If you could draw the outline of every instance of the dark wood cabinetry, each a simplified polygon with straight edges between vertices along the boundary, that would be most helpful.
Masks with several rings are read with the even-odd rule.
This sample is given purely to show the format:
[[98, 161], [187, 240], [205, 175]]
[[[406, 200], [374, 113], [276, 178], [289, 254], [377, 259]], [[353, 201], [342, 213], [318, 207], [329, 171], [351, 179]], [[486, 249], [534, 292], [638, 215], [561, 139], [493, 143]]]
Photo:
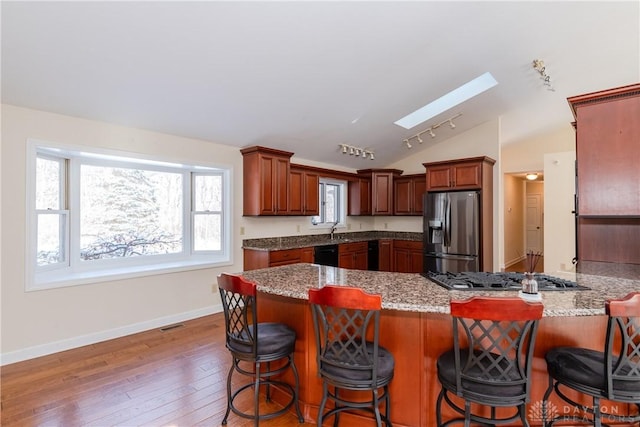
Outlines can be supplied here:
[[640, 252], [638, 244], [640, 238], [640, 143], [640, 84], [636, 84], [568, 98], [575, 120], [576, 133], [577, 215], [577, 260], [640, 264]]
[[394, 180], [394, 215], [414, 215], [419, 216], [423, 214], [423, 195], [426, 190], [426, 179], [425, 174], [416, 174], [397, 177]]
[[423, 242], [413, 241], [393, 240], [393, 268], [395, 272], [410, 273], [421, 273], [423, 270]]
[[298, 248], [283, 250], [266, 251], [262, 250], [244, 249], [244, 263], [243, 268], [245, 271], [263, 268], [272, 267], [298, 263], [314, 263], [314, 247], [307, 247], [305, 248]]
[[363, 242], [343, 243], [338, 246], [338, 251], [339, 257], [338, 266], [341, 268], [368, 270], [368, 242]]
[[240, 150], [243, 155], [243, 214], [247, 216], [268, 215], [284, 215], [288, 213], [289, 190], [289, 160], [293, 153], [257, 146]]
[[303, 167], [295, 165], [290, 165], [289, 186], [289, 209], [288, 213], [291, 215], [305, 215], [310, 216], [319, 214], [319, 173], [307, 170]]
[[354, 179], [356, 180], [349, 181], [348, 188], [348, 215], [357, 216], [371, 215], [371, 180], [368, 178], [360, 178], [362, 177]]
[[392, 169], [367, 169], [357, 171], [358, 179], [350, 183], [349, 188], [349, 215], [393, 215], [394, 207], [394, 189], [393, 185], [394, 179], [400, 175], [403, 171]]
[[424, 164], [426, 168], [427, 191], [450, 191], [472, 189], [481, 189], [486, 186], [484, 182], [488, 174], [492, 175], [492, 166], [496, 161], [487, 157], [478, 157], [449, 161], [428, 163]]
[[393, 250], [393, 240], [389, 239], [381, 239], [378, 243], [379, 258], [379, 263], [378, 270], [380, 271], [393, 272], [393, 260], [392, 256]]
[[426, 167], [427, 192], [441, 192], [471, 190], [479, 192], [479, 198], [480, 210], [479, 215], [480, 233], [480, 271], [494, 271], [493, 258], [493, 166], [496, 160], [483, 156], [477, 157], [427, 163], [422, 164]]

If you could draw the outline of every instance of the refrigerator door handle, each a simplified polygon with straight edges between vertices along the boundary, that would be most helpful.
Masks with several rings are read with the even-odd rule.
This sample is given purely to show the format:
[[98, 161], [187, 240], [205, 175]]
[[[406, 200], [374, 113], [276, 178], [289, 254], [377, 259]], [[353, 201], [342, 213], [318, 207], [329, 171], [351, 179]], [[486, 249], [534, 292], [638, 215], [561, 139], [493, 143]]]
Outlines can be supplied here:
[[450, 234], [451, 212], [450, 199], [448, 194], [446, 195], [445, 204], [444, 229], [443, 246], [449, 247], [451, 242], [450, 239], [451, 238]]

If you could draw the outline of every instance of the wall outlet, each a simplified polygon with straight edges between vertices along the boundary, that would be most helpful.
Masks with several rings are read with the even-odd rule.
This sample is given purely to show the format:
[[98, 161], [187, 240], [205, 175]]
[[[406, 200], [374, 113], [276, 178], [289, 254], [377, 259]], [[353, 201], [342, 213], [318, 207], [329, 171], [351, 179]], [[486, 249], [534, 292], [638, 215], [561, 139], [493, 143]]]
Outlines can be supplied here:
[[300, 225], [296, 225], [296, 232], [300, 233], [301, 227], [300, 229]]
[[217, 293], [218, 289], [217, 285], [216, 284], [212, 284], [211, 288], [212, 292], [213, 293]]
[[245, 233], [245, 227], [241, 226], [243, 227], [240, 227], [240, 235], [244, 235]]
[[387, 229], [388, 229], [388, 223], [385, 222], [384, 224], [384, 228]]
[[347, 229], [350, 230], [351, 230], [351, 224], [349, 224], [351, 223], [347, 224]]

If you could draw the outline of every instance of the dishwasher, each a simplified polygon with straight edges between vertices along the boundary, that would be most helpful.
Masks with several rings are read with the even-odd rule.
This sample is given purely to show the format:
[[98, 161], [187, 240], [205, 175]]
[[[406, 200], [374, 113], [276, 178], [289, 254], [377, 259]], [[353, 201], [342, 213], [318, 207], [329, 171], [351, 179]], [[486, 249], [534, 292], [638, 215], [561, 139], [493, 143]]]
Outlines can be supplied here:
[[332, 244], [330, 245], [326, 245], [316, 246], [314, 249], [314, 262], [315, 264], [338, 267], [338, 244]]

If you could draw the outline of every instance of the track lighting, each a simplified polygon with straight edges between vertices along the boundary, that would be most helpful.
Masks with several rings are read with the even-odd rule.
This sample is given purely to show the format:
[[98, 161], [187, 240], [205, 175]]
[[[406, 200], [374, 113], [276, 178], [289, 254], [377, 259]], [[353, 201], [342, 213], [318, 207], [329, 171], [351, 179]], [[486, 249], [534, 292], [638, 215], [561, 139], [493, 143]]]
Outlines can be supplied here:
[[546, 86], [548, 91], [555, 91], [551, 84], [551, 80], [550, 76], [546, 73], [546, 67], [543, 61], [538, 59], [534, 59], [532, 64], [534, 69], [539, 73], [543, 82], [544, 86]]
[[374, 160], [374, 152], [370, 149], [358, 147], [347, 144], [339, 144], [340, 150], [342, 154], [347, 154], [357, 157], [367, 158], [368, 156], [372, 160]]
[[454, 124], [453, 120], [461, 116], [463, 113], [459, 113], [443, 121], [431, 126], [404, 140], [403, 141], [406, 145], [408, 149], [412, 149], [412, 144], [410, 143], [411, 139], [416, 139], [420, 143], [424, 142], [420, 135], [427, 133], [431, 136], [432, 139], [436, 137], [434, 130], [447, 123], [451, 129], [455, 129], [456, 125]]

